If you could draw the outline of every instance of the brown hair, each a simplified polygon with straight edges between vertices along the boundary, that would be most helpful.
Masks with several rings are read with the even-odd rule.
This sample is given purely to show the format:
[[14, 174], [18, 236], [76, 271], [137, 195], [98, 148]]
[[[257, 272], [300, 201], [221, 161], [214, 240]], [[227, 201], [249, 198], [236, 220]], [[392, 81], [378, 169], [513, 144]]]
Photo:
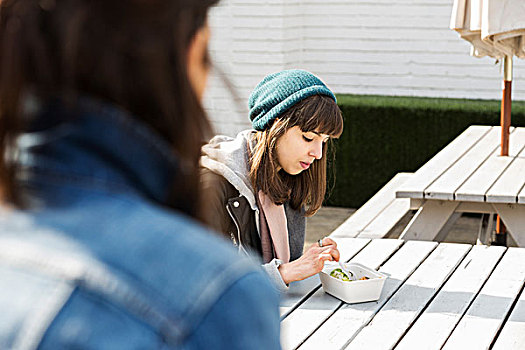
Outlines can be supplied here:
[[194, 216], [198, 209], [198, 161], [202, 142], [210, 132], [210, 126], [202, 107], [190, 84], [186, 69], [187, 49], [196, 32], [205, 24], [208, 10], [217, 0], [142, 1], [138, 0], [0, 0], [0, 199], [17, 205], [19, 194], [15, 184], [16, 167], [6, 160], [6, 150], [13, 146], [13, 142], [22, 129], [24, 100], [29, 92], [44, 101], [54, 98], [60, 98], [73, 102], [82, 93], [120, 106], [150, 126], [169, 143], [189, 169], [177, 175], [170, 190], [170, 206]]
[[343, 121], [340, 109], [332, 98], [324, 95], [314, 95], [303, 100], [289, 109], [276, 119], [270, 128], [256, 133], [256, 144], [251, 158], [250, 175], [252, 185], [256, 191], [260, 190], [267, 194], [276, 204], [281, 204], [289, 200], [291, 207], [297, 210], [303, 206], [308, 205], [305, 216], [313, 216], [321, 206], [326, 192], [327, 164], [327, 153], [328, 145], [324, 146], [321, 160], [312, 162], [310, 168], [297, 175], [289, 175], [283, 169], [279, 170], [276, 150], [277, 140], [290, 128], [297, 126], [304, 132], [316, 131], [336, 138], [341, 135], [343, 128]]

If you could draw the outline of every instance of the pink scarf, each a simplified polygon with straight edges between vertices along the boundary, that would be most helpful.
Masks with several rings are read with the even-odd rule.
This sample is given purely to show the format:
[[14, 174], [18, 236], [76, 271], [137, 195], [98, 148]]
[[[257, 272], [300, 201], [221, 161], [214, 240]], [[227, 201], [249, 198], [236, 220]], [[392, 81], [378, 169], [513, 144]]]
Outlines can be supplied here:
[[286, 263], [290, 261], [290, 252], [287, 226], [287, 222], [284, 205], [277, 205], [265, 194], [259, 190], [258, 195], [261, 210], [260, 217], [261, 238], [263, 250], [263, 259], [267, 262], [269, 250], [267, 239], [269, 238], [267, 230], [269, 229], [274, 251], [276, 257]]

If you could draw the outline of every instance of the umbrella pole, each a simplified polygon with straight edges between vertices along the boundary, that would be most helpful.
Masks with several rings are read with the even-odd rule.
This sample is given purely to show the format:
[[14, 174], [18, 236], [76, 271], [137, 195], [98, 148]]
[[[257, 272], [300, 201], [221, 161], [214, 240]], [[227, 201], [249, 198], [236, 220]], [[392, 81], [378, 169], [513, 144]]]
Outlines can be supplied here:
[[504, 59], [504, 69], [503, 92], [501, 107], [501, 156], [508, 156], [509, 144], [509, 131], [511, 120], [511, 101], [512, 79], [512, 56], [507, 55]]
[[[501, 152], [501, 156], [508, 156], [509, 152], [509, 131], [511, 119], [511, 110], [512, 70], [512, 56], [507, 55], [504, 59], [504, 68], [503, 91], [501, 107]], [[499, 215], [498, 214], [496, 224], [496, 235], [493, 243], [491, 244], [506, 246], [506, 228]]]

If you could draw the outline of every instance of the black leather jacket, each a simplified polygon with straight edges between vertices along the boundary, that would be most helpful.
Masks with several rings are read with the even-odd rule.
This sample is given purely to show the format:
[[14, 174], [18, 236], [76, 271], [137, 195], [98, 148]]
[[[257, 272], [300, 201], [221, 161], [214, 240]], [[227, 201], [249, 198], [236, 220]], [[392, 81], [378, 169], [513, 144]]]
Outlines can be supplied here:
[[[240, 195], [238, 190], [222, 176], [215, 173], [208, 169], [202, 169], [201, 178], [202, 190], [204, 195], [203, 206], [204, 219], [207, 224], [224, 235], [229, 239], [241, 250], [254, 251], [260, 256], [262, 255], [261, 242], [256, 223], [256, 214], [245, 197]], [[288, 220], [288, 226], [290, 246], [290, 260], [294, 260], [298, 258], [302, 255], [304, 240], [305, 224], [303, 213], [294, 210], [285, 202], [285, 209]]]
[[239, 191], [222, 176], [214, 173], [208, 169], [203, 169], [201, 179], [204, 198], [203, 205], [203, 210], [205, 222], [210, 226], [224, 235], [233, 242], [233, 244], [241, 249], [251, 250], [256, 252], [260, 255], [262, 254], [261, 243], [256, 225], [254, 212], [250, 206], [247, 199], [239, 194]]

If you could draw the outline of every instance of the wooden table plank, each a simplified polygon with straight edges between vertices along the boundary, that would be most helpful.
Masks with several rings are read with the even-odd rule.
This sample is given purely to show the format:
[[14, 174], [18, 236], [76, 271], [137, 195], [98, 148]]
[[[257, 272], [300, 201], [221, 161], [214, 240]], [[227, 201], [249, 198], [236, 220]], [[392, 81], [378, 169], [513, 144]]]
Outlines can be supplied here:
[[479, 291], [507, 248], [492, 246], [474, 246], [470, 252], [427, 308], [408, 332], [402, 339], [396, 349], [440, 349], [461, 318], [471, 302]]
[[388, 233], [410, 209], [410, 199], [406, 198], [399, 198], [394, 201], [376, 218], [358, 234], [358, 237], [365, 238], [384, 238]]
[[424, 192], [424, 197], [431, 199], [454, 200], [454, 193], [472, 174], [499, 146], [500, 127], [493, 127], [488, 133], [456, 162], [439, 176]]
[[461, 262], [472, 246], [465, 244], [445, 244], [438, 246], [432, 253], [418, 268], [373, 319], [371, 323], [363, 329], [346, 349], [386, 349], [393, 348], [409, 327], [439, 289]]
[[[290, 312], [301, 303], [303, 302], [305, 298], [321, 286], [321, 283], [318, 274], [304, 280], [291, 283], [287, 292], [283, 294], [280, 306], [280, 310], [281, 318], [285, 318], [289, 312]], [[334, 240], [337, 242], [342, 261], [347, 261], [353, 257], [367, 245], [370, 241], [370, 239], [351, 238], [339, 238]]]
[[[297, 347], [320, 325], [341, 305], [341, 301], [324, 292], [323, 288], [320, 288], [302, 304], [296, 309], [291, 312], [281, 323], [281, 344], [284, 349], [293, 349]], [[404, 242], [400, 240], [385, 239], [381, 240], [374, 240], [369, 244], [358, 254], [350, 261], [361, 263], [369, 267], [376, 269], [396, 251]]]
[[492, 349], [495, 350], [520, 350], [525, 349], [525, 290], [522, 290], [518, 301], [514, 307], [509, 318], [503, 328]]
[[[522, 151], [525, 146], [525, 128], [514, 129], [510, 136], [511, 142], [509, 142], [509, 156], [500, 156], [501, 151], [499, 146], [490, 156], [455, 193], [455, 200], [485, 202], [485, 195], [503, 173], [510, 164], [515, 160], [517, 155]], [[511, 203], [516, 201], [516, 193], [515, 195]], [[516, 182], [517, 177], [512, 181]]]
[[413, 175], [412, 173], [398, 173], [379, 191], [368, 201], [351, 216], [331, 233], [330, 237], [356, 237], [366, 226], [396, 199], [395, 194], [396, 189]]
[[[337, 247], [340, 253], [340, 259], [346, 262], [353, 258], [367, 245], [373, 241], [367, 238], [348, 238], [341, 237], [332, 239], [337, 243]], [[388, 243], [384, 245], [388, 245]]]
[[501, 326], [505, 317], [508, 313], [514, 301], [517, 297], [525, 280], [525, 250], [517, 248], [509, 248], [483, 288], [470, 307], [446, 343], [444, 349], [488, 349]]
[[[523, 204], [525, 204], [525, 183], [522, 189], [518, 195], [518, 203]], [[516, 180], [519, 181], [519, 180], [520, 179]]]
[[301, 281], [297, 281], [290, 284], [289, 289], [282, 296], [280, 303], [280, 314], [282, 320], [294, 309], [299, 305], [312, 293], [320, 287], [321, 283], [318, 274], [315, 275]]
[[437, 245], [437, 242], [414, 241], [410, 241], [405, 244], [378, 270], [391, 275], [386, 281], [379, 301], [356, 304], [339, 303], [343, 306], [337, 310], [299, 349], [339, 349], [344, 346], [349, 341], [365, 326], [398, 289], [402, 284], [412, 273], [431, 253]]
[[398, 188], [395, 195], [399, 198], [424, 198], [425, 189], [429, 187], [434, 182], [438, 176], [451, 166], [460, 158], [487, 133], [492, 128], [488, 126], [476, 126], [471, 126], [460, 135], [424, 165], [414, 173], [413, 177]]
[[[516, 198], [525, 183], [525, 150], [523, 150], [518, 154], [517, 154], [513, 161], [503, 174], [487, 192], [486, 197], [488, 202], [503, 203], [511, 203], [516, 202]], [[511, 137], [510, 142], [512, 144], [518, 141]]]
[[320, 288], [304, 303], [281, 322], [281, 343], [282, 349], [295, 349], [309, 336], [314, 332], [316, 328], [326, 320], [340, 305], [340, 300], [326, 293]]

